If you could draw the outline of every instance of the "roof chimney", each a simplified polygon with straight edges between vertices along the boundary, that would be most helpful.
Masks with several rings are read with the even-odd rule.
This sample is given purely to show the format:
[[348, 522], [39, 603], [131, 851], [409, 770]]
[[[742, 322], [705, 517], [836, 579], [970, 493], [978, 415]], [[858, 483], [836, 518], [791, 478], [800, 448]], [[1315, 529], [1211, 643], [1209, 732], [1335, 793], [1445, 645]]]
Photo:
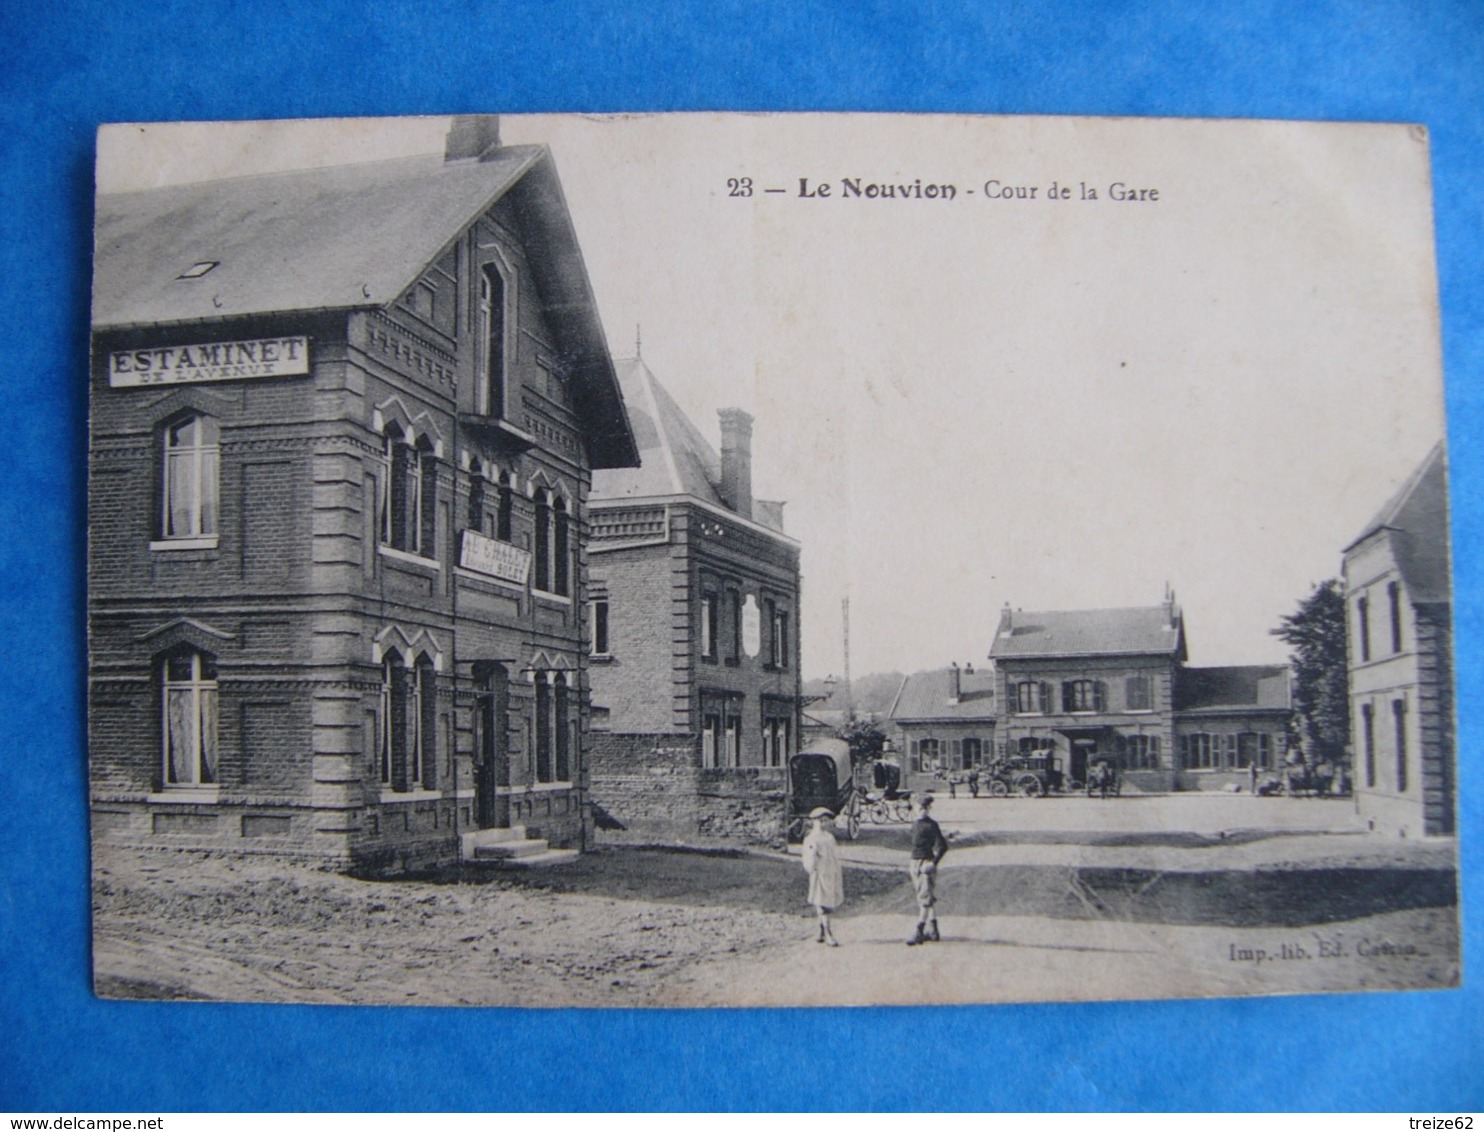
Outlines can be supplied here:
[[468, 160], [488, 161], [500, 145], [498, 115], [459, 115], [452, 118], [445, 140], [445, 162]]
[[727, 506], [744, 518], [751, 519], [753, 507], [751, 467], [751, 448], [753, 417], [740, 408], [724, 408], [719, 411], [722, 444], [720, 453], [721, 475], [720, 493]]
[[950, 689], [949, 704], [957, 704], [961, 697], [961, 671], [956, 661], [952, 662], [950, 668]]

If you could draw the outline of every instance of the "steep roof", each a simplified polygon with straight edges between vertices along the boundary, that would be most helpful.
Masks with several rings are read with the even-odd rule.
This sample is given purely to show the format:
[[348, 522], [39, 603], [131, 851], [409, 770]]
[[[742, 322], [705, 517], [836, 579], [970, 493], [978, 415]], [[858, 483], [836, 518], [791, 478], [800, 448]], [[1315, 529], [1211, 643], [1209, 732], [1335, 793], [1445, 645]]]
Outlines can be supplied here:
[[993, 670], [959, 670], [959, 694], [956, 702], [952, 702], [953, 669], [945, 668], [906, 676], [887, 717], [893, 721], [930, 719], [937, 720], [987, 721], [995, 718], [994, 689], [995, 683]]
[[[640, 466], [594, 472], [591, 502], [679, 495], [690, 496], [717, 507], [728, 508], [720, 493], [720, 459], [712, 443], [701, 433], [641, 358], [618, 359], [615, 364], [640, 455]], [[782, 534], [783, 529], [781, 504], [755, 499], [752, 520]]]
[[1189, 667], [1179, 670], [1175, 707], [1177, 711], [1226, 711], [1244, 709], [1288, 709], [1291, 705], [1289, 670], [1286, 666]]
[[[92, 323], [95, 331], [208, 322], [241, 316], [382, 308], [396, 301], [424, 270], [495, 202], [508, 196], [521, 225], [538, 292], [554, 334], [570, 359], [577, 409], [587, 428], [594, 466], [624, 466], [638, 458], [582, 257], [551, 156], [544, 146], [513, 146], [493, 150], [482, 160], [445, 162], [439, 154], [232, 178], [97, 197]], [[215, 264], [194, 279], [180, 276], [198, 264]]]
[[1449, 573], [1449, 536], [1445, 449], [1440, 441], [1413, 472], [1397, 492], [1345, 549], [1346, 554], [1381, 530], [1390, 530], [1398, 567], [1412, 600], [1423, 602], [1445, 602], [1451, 600]]
[[1004, 608], [989, 656], [996, 659], [1101, 655], [1168, 655], [1183, 660], [1185, 655], [1183, 620], [1179, 607], [1169, 602], [1158, 606], [1093, 610], [1028, 612]]

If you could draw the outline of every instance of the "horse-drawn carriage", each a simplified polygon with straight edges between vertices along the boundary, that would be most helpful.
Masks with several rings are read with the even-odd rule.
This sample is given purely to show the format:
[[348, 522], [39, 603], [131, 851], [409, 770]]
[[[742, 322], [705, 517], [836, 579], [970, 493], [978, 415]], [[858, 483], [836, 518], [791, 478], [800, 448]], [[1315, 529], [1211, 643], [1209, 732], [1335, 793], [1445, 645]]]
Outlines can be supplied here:
[[988, 789], [991, 796], [1001, 797], [1013, 794], [1025, 797], [1040, 797], [1053, 792], [1062, 792], [1068, 785], [1061, 758], [1047, 753], [997, 759], [987, 769]]
[[858, 835], [861, 819], [861, 796], [854, 783], [850, 745], [842, 739], [815, 739], [810, 745], [790, 758], [788, 770], [789, 791], [786, 818], [787, 833], [790, 840], [800, 840], [807, 826], [809, 813], [817, 807], [827, 808], [836, 815], [836, 831], [849, 840]]

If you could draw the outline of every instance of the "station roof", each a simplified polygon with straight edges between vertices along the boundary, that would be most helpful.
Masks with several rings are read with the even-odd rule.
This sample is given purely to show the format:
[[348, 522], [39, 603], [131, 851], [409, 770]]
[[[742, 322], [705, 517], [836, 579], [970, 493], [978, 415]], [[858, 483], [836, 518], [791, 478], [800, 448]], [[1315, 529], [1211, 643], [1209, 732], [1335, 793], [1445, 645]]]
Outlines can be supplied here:
[[989, 721], [995, 718], [995, 677], [992, 669], [958, 669], [959, 693], [956, 699], [953, 694], [953, 668], [946, 668], [911, 674], [905, 678], [888, 714], [889, 719], [900, 722], [906, 720], [971, 721]]
[[1030, 612], [1005, 608], [989, 654], [992, 659], [1113, 655], [1166, 655], [1182, 660], [1186, 657], [1182, 612], [1172, 601], [1157, 606], [1087, 610]]

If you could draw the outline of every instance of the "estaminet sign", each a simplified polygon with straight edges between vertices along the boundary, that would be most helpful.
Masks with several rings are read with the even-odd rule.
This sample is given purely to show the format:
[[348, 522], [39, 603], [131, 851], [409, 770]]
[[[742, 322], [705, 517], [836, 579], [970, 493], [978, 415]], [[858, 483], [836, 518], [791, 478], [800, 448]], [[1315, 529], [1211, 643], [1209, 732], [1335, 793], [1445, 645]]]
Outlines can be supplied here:
[[109, 356], [109, 382], [112, 387], [133, 387], [165, 384], [207, 382], [308, 374], [309, 365], [307, 336], [290, 337], [171, 346], [111, 352]]

